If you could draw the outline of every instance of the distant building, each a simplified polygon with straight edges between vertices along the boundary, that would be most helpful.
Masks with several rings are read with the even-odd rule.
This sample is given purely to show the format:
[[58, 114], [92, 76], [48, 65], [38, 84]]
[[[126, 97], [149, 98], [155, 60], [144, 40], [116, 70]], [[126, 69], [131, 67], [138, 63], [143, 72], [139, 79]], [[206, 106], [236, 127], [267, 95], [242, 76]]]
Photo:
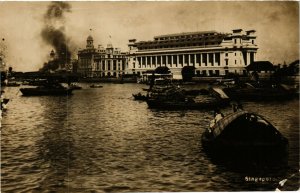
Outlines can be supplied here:
[[129, 40], [129, 47], [128, 66], [127, 73], [141, 74], [149, 70], [153, 70], [159, 66], [165, 66], [169, 68], [174, 78], [181, 79], [181, 71], [184, 66], [194, 66], [196, 69], [196, 74], [199, 76], [215, 76], [224, 75], [231, 73], [246, 74], [246, 70], [245, 67], [255, 60], [257, 49], [255, 31], [251, 30], [247, 31], [244, 33], [242, 29], [236, 29], [231, 33], [225, 34], [214, 31], [192, 32], [155, 36], [153, 41], [138, 41], [134, 39]]
[[125, 73], [126, 63], [127, 57], [127, 53], [121, 52], [120, 48], [115, 48], [109, 43], [105, 49], [102, 45], [99, 45], [97, 49], [94, 47], [93, 40], [92, 36], [88, 36], [87, 41], [86, 48], [78, 51], [78, 61], [77, 72], [81, 74], [84, 77], [119, 77]]

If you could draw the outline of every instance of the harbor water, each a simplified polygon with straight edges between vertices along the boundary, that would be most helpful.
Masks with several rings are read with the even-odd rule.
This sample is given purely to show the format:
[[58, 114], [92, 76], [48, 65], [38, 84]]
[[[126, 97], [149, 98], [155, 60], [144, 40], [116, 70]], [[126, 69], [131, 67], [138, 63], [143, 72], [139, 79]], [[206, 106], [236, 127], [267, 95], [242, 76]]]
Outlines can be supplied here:
[[[209, 110], [197, 111], [198, 110], [170, 111], [148, 109], [146, 102], [133, 101], [132, 94], [140, 91], [146, 85], [134, 84], [103, 84], [103, 88], [90, 88], [88, 84], [83, 84], [83, 89], [73, 91], [73, 96], [48, 96], [22, 97], [18, 87], [11, 87], [5, 88], [6, 97], [10, 98], [7, 111], [3, 112], [1, 135], [1, 192], [133, 192], [174, 191], [178, 192], [227, 191], [258, 191], [275, 190], [279, 181], [299, 172], [299, 99], [277, 102], [247, 102], [243, 104], [245, 110], [256, 112], [268, 119], [289, 141], [289, 155], [286, 163], [274, 168], [261, 168], [256, 170], [249, 167], [239, 168], [225, 164], [215, 162], [205, 154], [200, 143], [201, 135], [209, 125], [209, 121], [213, 118], [213, 112]], [[230, 107], [222, 110], [224, 114], [231, 112]], [[296, 191], [299, 184], [295, 184]]]

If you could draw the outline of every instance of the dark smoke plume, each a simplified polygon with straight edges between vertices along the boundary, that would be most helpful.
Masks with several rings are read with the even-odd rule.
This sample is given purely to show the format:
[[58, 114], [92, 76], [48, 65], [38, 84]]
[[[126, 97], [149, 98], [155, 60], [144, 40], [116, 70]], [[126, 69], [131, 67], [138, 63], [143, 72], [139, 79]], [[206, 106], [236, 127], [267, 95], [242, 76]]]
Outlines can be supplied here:
[[52, 46], [55, 51], [56, 55], [55, 59], [44, 64], [44, 67], [40, 70], [44, 71], [49, 69], [53, 70], [58, 69], [59, 65], [63, 65], [70, 64], [71, 60], [71, 56], [72, 54], [70, 50], [70, 41], [65, 34], [64, 25], [65, 20], [64, 13], [71, 12], [71, 5], [66, 2], [52, 2], [48, 7], [47, 11], [44, 16], [44, 22], [45, 26], [42, 30], [41, 35], [44, 42]]

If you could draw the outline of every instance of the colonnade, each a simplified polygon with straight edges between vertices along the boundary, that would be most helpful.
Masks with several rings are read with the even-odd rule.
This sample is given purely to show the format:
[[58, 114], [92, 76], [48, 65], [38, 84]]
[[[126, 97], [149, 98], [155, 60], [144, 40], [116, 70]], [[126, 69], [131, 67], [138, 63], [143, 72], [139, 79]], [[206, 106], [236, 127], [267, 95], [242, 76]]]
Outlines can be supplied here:
[[165, 66], [169, 67], [174, 68], [178, 67], [181, 68], [184, 66], [192, 66], [196, 67], [203, 66], [220, 66], [220, 54], [219, 52], [217, 53], [201, 53], [181, 54], [171, 55], [169, 54], [157, 55], [137, 56], [136, 58], [137, 64], [136, 68], [155, 68], [159, 66]]
[[95, 61], [94, 66], [95, 64], [95, 69], [103, 71], [121, 71], [125, 70], [125, 60], [101, 60], [99, 61]]

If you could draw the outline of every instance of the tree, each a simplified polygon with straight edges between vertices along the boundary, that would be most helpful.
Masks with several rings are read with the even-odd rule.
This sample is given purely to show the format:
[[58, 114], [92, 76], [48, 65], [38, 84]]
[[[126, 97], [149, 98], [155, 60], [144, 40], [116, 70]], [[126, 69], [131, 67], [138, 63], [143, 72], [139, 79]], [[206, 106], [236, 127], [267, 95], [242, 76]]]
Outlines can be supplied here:
[[182, 78], [184, 82], [191, 81], [192, 79], [193, 76], [194, 78], [195, 74], [195, 69], [197, 69], [193, 66], [185, 66], [182, 68], [181, 75], [182, 73]]

